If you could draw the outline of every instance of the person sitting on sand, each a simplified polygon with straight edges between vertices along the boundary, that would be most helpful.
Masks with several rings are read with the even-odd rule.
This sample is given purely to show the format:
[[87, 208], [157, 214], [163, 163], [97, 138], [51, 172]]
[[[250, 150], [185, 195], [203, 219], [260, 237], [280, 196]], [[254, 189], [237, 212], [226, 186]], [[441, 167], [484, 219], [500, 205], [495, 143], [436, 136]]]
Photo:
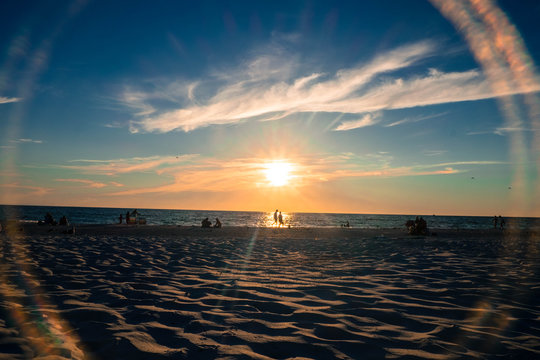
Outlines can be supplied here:
[[53, 217], [52, 216], [48, 211], [45, 215], [44, 223], [47, 225], [55, 225], [57, 224]]
[[62, 226], [66, 226], [68, 225], [68, 221], [65, 215], [63, 217], [62, 215], [62, 219], [61, 217], [58, 224]]
[[418, 233], [422, 234], [426, 234], [427, 232], [427, 223], [421, 216], [417, 225], [417, 229]]
[[428, 234], [427, 223], [422, 217], [417, 216], [415, 220], [409, 220], [404, 224], [407, 228], [410, 235], [426, 235]]
[[221, 228], [222, 226], [222, 224], [218, 218], [214, 219], [216, 220], [216, 222], [213, 227], [216, 228]]
[[407, 228], [409, 233], [412, 233], [414, 231], [414, 227], [415, 223], [413, 220], [408, 220], [405, 224], [405, 225]]
[[204, 219], [203, 219], [201, 223], [201, 227], [204, 228], [210, 228], [212, 224], [211, 223], [208, 218], [208, 217]]

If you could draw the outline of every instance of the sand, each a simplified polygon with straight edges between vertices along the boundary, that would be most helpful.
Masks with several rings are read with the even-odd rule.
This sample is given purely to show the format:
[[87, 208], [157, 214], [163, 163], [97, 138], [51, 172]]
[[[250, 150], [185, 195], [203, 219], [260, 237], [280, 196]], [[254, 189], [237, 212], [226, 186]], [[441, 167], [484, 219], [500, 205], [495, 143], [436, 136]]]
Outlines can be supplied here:
[[534, 232], [522, 232], [437, 230], [437, 236], [408, 236], [404, 230], [314, 229], [267, 229], [245, 228], [203, 229], [193, 227], [105, 225], [76, 227], [76, 234], [63, 234], [64, 227], [16, 226], [0, 235], [1, 252], [0, 269], [0, 359], [62, 359], [369, 359], [540, 358], [540, 236]]

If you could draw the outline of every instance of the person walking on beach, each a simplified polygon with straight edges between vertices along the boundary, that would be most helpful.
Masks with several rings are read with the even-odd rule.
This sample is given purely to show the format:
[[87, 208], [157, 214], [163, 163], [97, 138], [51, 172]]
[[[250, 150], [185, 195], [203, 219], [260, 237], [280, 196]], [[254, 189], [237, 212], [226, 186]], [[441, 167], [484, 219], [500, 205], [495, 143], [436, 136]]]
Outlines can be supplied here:
[[283, 217], [281, 212], [279, 212], [279, 218], [278, 216], [279, 220], [279, 227], [283, 226], [284, 225], [283, 221]]
[[278, 210], [277, 208], [274, 214], [274, 223], [271, 225], [277, 225], [278, 223]]
[[126, 216], [126, 224], [129, 224], [130, 222], [130, 213], [131, 212], [127, 211]]
[[500, 227], [501, 230], [504, 230], [505, 222], [504, 218], [503, 217], [499, 215], [499, 219]]
[[119, 216], [119, 224], [122, 224], [123, 220], [123, 216], [121, 213]]
[[498, 220], [497, 216], [494, 216], [492, 220], [494, 229], [498, 228], [497, 227]]

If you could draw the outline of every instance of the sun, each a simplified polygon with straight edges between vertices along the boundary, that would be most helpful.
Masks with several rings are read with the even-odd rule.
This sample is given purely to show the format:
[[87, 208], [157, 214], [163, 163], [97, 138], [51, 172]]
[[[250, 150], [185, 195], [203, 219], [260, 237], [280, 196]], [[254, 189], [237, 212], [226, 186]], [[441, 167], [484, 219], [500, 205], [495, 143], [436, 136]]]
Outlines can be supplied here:
[[292, 165], [290, 163], [279, 161], [268, 163], [264, 165], [265, 168], [264, 173], [267, 179], [271, 186], [283, 186], [288, 184], [291, 178]]

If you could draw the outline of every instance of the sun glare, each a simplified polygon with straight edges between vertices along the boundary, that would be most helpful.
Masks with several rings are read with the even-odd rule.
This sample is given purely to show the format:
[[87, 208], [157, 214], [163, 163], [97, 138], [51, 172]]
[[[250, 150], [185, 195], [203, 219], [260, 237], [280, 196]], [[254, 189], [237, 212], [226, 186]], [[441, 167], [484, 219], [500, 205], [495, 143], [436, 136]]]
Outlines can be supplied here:
[[271, 186], [283, 186], [288, 184], [291, 177], [290, 172], [291, 174], [292, 166], [290, 163], [282, 162], [273, 162], [265, 165], [265, 169], [264, 172], [267, 179]]

